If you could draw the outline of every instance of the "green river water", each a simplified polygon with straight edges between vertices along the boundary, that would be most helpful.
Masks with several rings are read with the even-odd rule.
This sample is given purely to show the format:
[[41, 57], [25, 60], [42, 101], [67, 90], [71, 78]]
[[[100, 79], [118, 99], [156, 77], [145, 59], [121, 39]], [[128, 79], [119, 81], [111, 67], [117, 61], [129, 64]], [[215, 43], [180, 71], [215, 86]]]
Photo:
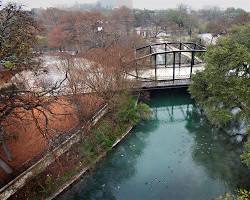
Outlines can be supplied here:
[[149, 104], [153, 112], [153, 116], [151, 120], [146, 122], [142, 122], [134, 128], [129, 136], [109, 154], [105, 160], [98, 164], [95, 170], [80, 180], [59, 197], [58, 200], [211, 200], [227, 192], [234, 192], [238, 187], [250, 189], [250, 170], [241, 164], [239, 156], [241, 154], [242, 148], [240, 144], [235, 143], [233, 138], [211, 127], [201, 115], [188, 94], [185, 90], [165, 90], [151, 93], [151, 99]]

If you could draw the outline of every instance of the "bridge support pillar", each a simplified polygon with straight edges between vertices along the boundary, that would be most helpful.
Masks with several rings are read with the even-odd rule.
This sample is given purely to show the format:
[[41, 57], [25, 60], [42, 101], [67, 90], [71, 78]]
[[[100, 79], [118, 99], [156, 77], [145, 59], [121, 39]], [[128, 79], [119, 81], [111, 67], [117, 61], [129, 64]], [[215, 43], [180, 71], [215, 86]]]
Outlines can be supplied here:
[[[181, 65], [181, 53], [180, 51], [179, 54], [179, 68]], [[181, 52], [182, 49], [182, 43], [180, 43], [179, 49]]]
[[196, 42], [194, 45], [194, 49], [196, 50], [197, 46]]
[[[152, 54], [152, 46], [150, 45], [149, 47], [149, 51], [150, 55]], [[152, 58], [152, 57], [151, 55], [150, 57], [150, 61], [151, 65], [153, 61]]]
[[[138, 74], [138, 70], [137, 66], [138, 64], [136, 60], [135, 65], [136, 69], [135, 67], [136, 77], [137, 81], [139, 77]], [[135, 60], [137, 56], [137, 51], [135, 49]]]
[[[167, 68], [167, 53], [165, 53], [165, 63], [165, 68]], [[165, 52], [167, 51], [167, 43], [165, 43]]]
[[191, 65], [190, 78], [192, 78], [193, 69], [194, 63], [195, 53], [196, 52], [192, 51], [191, 60]]
[[155, 81], [157, 81], [157, 53], [154, 57], [154, 61], [155, 71]]
[[174, 51], [173, 52], [173, 81], [175, 81], [175, 63], [176, 55]]

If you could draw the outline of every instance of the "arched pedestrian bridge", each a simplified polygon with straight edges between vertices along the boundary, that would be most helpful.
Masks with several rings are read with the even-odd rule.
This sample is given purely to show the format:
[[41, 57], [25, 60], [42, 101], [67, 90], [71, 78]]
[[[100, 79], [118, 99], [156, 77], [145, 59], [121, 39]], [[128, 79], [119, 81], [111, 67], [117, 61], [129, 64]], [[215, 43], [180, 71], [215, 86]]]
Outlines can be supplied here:
[[163, 88], [170, 87], [184, 87], [188, 86], [191, 82], [191, 78], [193, 74], [204, 69], [204, 65], [203, 56], [207, 49], [203, 46], [190, 42], [164, 42], [160, 43], [152, 44], [136, 49], [136, 55], [134, 63], [135, 70], [127, 74], [130, 79], [135, 79], [140, 84], [140, 88], [145, 89]]

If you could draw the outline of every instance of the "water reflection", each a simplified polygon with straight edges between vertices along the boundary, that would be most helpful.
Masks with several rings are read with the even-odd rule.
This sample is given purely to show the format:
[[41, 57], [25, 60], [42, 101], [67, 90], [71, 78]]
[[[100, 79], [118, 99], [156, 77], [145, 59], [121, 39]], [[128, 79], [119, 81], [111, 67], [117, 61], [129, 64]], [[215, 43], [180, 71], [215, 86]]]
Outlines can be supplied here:
[[120, 183], [131, 177], [136, 173], [136, 168], [133, 166], [136, 166], [137, 158], [141, 156], [145, 147], [146, 143], [147, 133], [153, 132], [157, 127], [157, 122], [152, 127], [149, 123], [141, 122], [133, 131], [133, 138], [125, 142], [121, 145], [117, 147], [115, 151], [111, 152], [107, 160], [99, 164], [94, 172], [83, 178], [80, 182], [76, 184], [67, 192], [61, 197], [58, 199], [63, 199], [67, 200], [69, 199], [80, 200], [84, 199], [88, 200], [92, 199], [99, 200], [97, 199], [108, 200], [115, 200], [114, 192], [115, 193], [120, 190]]
[[100, 200], [159, 200], [163, 199], [176, 200], [192, 200], [196, 199], [209, 200], [214, 198], [226, 192], [232, 192], [238, 187], [244, 186], [249, 187], [249, 171], [241, 163], [238, 156], [241, 152], [241, 146], [233, 144], [228, 136], [213, 129], [202, 116], [194, 105], [186, 91], [180, 91], [173, 90], [163, 92], [151, 93], [151, 98], [150, 105], [154, 113], [152, 119], [148, 122], [142, 122], [134, 129], [129, 137], [112, 152], [104, 161], [99, 164], [95, 170], [65, 193], [59, 199], [66, 200]]
[[199, 109], [195, 106], [191, 111], [192, 112], [188, 111], [187, 116], [188, 114], [187, 120], [186, 127], [189, 133], [193, 135], [195, 143], [194, 143], [192, 155], [194, 161], [199, 165], [203, 166], [209, 176], [215, 179], [219, 179], [229, 186], [232, 191], [238, 188], [250, 188], [249, 182], [250, 172], [247, 167], [242, 164], [239, 156], [242, 152], [242, 145], [237, 143], [228, 135], [224, 132], [218, 129], [214, 128], [208, 123], [206, 119], [201, 113]]

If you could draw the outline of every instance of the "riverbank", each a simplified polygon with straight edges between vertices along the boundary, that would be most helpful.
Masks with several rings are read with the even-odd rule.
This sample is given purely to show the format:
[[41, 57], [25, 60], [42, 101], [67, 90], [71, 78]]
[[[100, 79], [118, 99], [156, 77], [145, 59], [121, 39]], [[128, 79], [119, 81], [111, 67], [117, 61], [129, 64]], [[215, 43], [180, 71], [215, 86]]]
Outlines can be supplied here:
[[69, 186], [85, 173], [94, 168], [96, 163], [99, 161], [129, 133], [134, 124], [138, 122], [142, 116], [145, 110], [145, 106], [142, 103], [135, 107], [136, 102], [134, 98], [129, 97], [126, 101], [122, 101], [123, 105], [119, 105], [119, 109], [112, 112], [108, 112], [88, 133], [84, 133], [84, 137], [81, 142], [75, 145], [66, 153], [58, 159], [55, 163], [51, 165], [42, 173], [29, 182], [22, 190], [9, 199], [15, 199], [22, 200], [27, 199], [31, 200], [40, 199], [52, 199], [67, 188]]
[[238, 187], [247, 188], [250, 186], [249, 178], [250, 172], [241, 162], [239, 156], [242, 151], [242, 146], [233, 142], [229, 136], [219, 129], [214, 129], [204, 116], [200, 113], [198, 108], [192, 100], [187, 91], [178, 89], [151, 92], [149, 104], [153, 113], [151, 119], [145, 122], [141, 122], [135, 126], [128, 137], [112, 151], [101, 162], [96, 165], [95, 169], [75, 183], [64, 193], [55, 200], [77, 200], [81, 199], [85, 200], [109, 200], [114, 199], [125, 200], [132, 199], [141, 200], [170, 199], [177, 200], [181, 199], [190, 200], [198, 199], [207, 200], [215, 199], [227, 192], [234, 192]]

